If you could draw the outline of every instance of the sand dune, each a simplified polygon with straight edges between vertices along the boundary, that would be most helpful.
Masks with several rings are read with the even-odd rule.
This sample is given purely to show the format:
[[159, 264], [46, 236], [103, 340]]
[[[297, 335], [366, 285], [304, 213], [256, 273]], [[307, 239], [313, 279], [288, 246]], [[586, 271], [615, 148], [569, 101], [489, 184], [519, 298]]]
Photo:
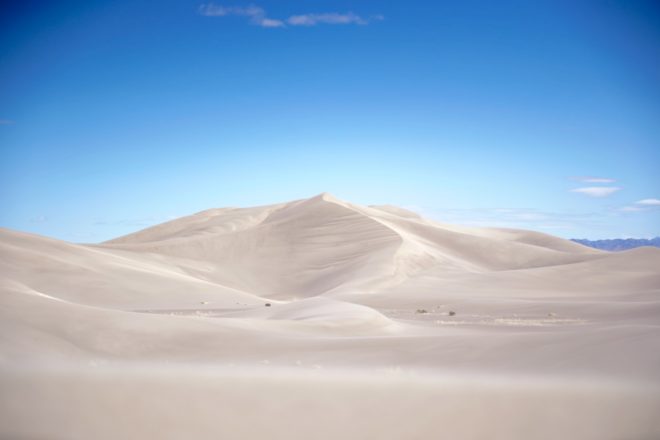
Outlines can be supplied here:
[[404, 211], [391, 208], [359, 206], [340, 201], [327, 193], [309, 199], [259, 208], [206, 211], [113, 240], [104, 245], [108, 248], [162, 254], [210, 264], [211, 269], [201, 271], [193, 264], [180, 264], [181, 269], [197, 277], [265, 296], [288, 299], [313, 296], [334, 291], [372, 291], [407, 279], [429, 269], [458, 273], [519, 269], [564, 264], [598, 258], [604, 253], [567, 241], [535, 232], [474, 229], [447, 226], [421, 219]]
[[[443, 430], [453, 438], [659, 438], [660, 424], [652, 415], [660, 410], [660, 249], [643, 248], [612, 254], [537, 232], [496, 228], [472, 228], [435, 222], [393, 206], [359, 206], [325, 193], [312, 198], [262, 207], [210, 209], [100, 244], [74, 244], [20, 232], [0, 229], [0, 433], [9, 438], [152, 438], [243, 438], [377, 438], [438, 438]], [[298, 437], [286, 427], [302, 422]], [[103, 421], [108, 414], [121, 422], [112, 425]], [[506, 411], [496, 412], [504, 398]], [[359, 410], [364, 417], [348, 417]]]
[[191, 276], [176, 266], [154, 255], [136, 254], [116, 249], [106, 249], [101, 247], [72, 244], [33, 235], [0, 229], [0, 251], [3, 257], [0, 267], [3, 281], [15, 281], [57, 298], [82, 304], [127, 309], [150, 306], [156, 302], [175, 303], [180, 302], [181, 306], [193, 304], [190, 298], [200, 301], [213, 301], [228, 307], [236, 303], [263, 304], [261, 299], [247, 292], [239, 291]]

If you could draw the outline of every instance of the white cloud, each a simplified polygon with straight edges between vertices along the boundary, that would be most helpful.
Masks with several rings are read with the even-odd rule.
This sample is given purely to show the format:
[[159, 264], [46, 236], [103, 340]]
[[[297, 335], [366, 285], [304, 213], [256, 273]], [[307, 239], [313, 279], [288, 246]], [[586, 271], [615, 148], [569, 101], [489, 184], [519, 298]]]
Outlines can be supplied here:
[[200, 5], [198, 9], [199, 14], [208, 17], [215, 17], [238, 16], [248, 17], [251, 24], [269, 28], [275, 28], [286, 27], [286, 23], [292, 26], [314, 26], [318, 24], [349, 24], [366, 25], [373, 21], [377, 21], [385, 19], [382, 15], [375, 15], [368, 18], [364, 18], [352, 12], [342, 13], [313, 13], [294, 15], [290, 16], [286, 21], [278, 19], [269, 18], [263, 8], [252, 5], [245, 7], [223, 6], [212, 3], [206, 3]]
[[650, 198], [649, 199], [645, 199], [637, 201], [632, 205], [625, 206], [619, 209], [620, 211], [627, 212], [640, 212], [652, 210], [656, 208], [660, 207], [660, 199]]
[[14, 124], [14, 121], [5, 119], [0, 119], [0, 125], [10, 125]]
[[262, 18], [258, 24], [263, 27], [274, 28], [281, 27], [285, 27], [285, 23], [280, 20], [276, 19], [264, 18], [266, 17]]
[[349, 24], [366, 25], [373, 20], [383, 20], [382, 14], [366, 19], [358, 15], [351, 12], [347, 13], [313, 13], [290, 16], [287, 20], [287, 24], [294, 26], [314, 26], [318, 24], [335, 24], [344, 25]]
[[651, 198], [649, 199], [644, 199], [636, 202], [634, 203], [638, 205], [651, 206], [660, 206], [660, 199]]
[[265, 11], [261, 8], [253, 5], [246, 7], [228, 7], [217, 5], [213, 3], [199, 5], [199, 13], [202, 15], [211, 17], [235, 15], [240, 16], [248, 16], [252, 17], [259, 16], [265, 16]]
[[610, 178], [596, 177], [586, 176], [582, 176], [580, 177], [573, 177], [572, 180], [575, 180], [587, 183], [612, 183], [616, 182], [616, 179]]
[[597, 197], [599, 198], [606, 197], [620, 190], [620, 187], [603, 187], [590, 187], [576, 188], [569, 191], [579, 193], [586, 195], [590, 197]]
[[245, 7], [229, 7], [217, 5], [213, 3], [201, 4], [198, 10], [201, 15], [208, 17], [242, 16], [249, 18], [250, 23], [258, 26], [270, 28], [284, 27], [286, 25], [280, 20], [268, 18], [264, 9], [260, 7], [252, 5]]
[[417, 210], [423, 216], [452, 224], [481, 227], [500, 227], [531, 230], [538, 230], [550, 232], [559, 230], [568, 231], [586, 226], [595, 228], [602, 219], [602, 215], [598, 213], [554, 212], [533, 209], [515, 208], [488, 208], [454, 209], [425, 208]]

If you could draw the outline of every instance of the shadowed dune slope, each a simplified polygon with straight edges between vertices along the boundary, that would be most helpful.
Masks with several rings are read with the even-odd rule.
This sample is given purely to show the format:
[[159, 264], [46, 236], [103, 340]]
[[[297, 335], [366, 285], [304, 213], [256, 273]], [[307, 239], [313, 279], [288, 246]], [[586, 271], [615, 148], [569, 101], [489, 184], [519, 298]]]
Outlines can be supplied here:
[[35, 235], [0, 229], [0, 276], [2, 282], [22, 285], [56, 298], [82, 304], [121, 309], [146, 308], [155, 303], [163, 302], [176, 306], [188, 306], [204, 301], [213, 301], [216, 305], [231, 306], [237, 303], [250, 304], [262, 304], [262, 300], [249, 293], [243, 292], [191, 276], [172, 264], [155, 255], [137, 254], [116, 249], [109, 249], [68, 243]]

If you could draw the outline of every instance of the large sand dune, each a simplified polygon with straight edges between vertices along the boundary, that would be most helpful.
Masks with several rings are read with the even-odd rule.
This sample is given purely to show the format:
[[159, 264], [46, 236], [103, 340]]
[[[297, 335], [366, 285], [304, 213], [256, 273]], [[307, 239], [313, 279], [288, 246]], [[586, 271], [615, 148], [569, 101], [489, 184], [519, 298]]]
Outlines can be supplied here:
[[618, 253], [600, 252], [563, 239], [531, 231], [464, 227], [433, 222], [403, 209], [389, 206], [359, 206], [324, 194], [308, 199], [263, 207], [211, 209], [100, 244], [80, 245], [10, 230], [0, 231], [0, 438], [338, 438], [649, 439], [660, 437], [660, 249], [644, 248]]

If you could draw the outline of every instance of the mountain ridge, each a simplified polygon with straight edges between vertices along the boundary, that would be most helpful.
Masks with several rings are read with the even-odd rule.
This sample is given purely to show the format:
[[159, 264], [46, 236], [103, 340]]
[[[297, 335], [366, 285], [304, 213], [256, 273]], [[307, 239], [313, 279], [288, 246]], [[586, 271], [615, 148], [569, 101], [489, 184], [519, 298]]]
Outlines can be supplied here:
[[651, 239], [638, 239], [632, 238], [622, 239], [618, 238], [616, 239], [602, 239], [598, 240], [578, 239], [571, 239], [571, 241], [597, 249], [608, 251], [623, 251], [646, 246], [660, 248], [660, 237], [656, 237]]

